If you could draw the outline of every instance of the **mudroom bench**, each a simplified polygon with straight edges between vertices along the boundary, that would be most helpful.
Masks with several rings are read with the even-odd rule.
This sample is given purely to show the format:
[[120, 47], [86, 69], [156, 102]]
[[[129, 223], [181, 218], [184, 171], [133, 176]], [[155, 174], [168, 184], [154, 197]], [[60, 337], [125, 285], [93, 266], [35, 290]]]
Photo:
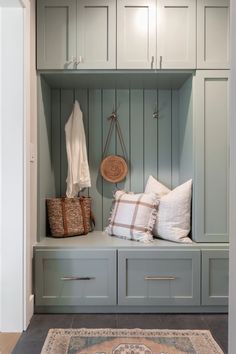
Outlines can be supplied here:
[[35, 312], [40, 313], [77, 313], [88, 312], [92, 313], [121, 312], [227, 312], [228, 290], [228, 243], [204, 243], [180, 244], [158, 239], [151, 243], [145, 244], [133, 241], [124, 240], [109, 236], [104, 232], [95, 231], [86, 236], [57, 239], [47, 237], [34, 247], [35, 273]]

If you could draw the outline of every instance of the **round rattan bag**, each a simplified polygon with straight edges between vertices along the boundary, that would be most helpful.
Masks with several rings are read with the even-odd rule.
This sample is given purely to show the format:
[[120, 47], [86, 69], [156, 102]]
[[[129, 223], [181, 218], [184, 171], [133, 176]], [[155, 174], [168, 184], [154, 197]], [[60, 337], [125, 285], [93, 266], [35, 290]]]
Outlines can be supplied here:
[[120, 156], [116, 155], [107, 155], [109, 156], [105, 157], [101, 163], [100, 168], [100, 172], [103, 178], [109, 182], [113, 183], [117, 183], [120, 182], [127, 176], [128, 172], [128, 167], [126, 162], [124, 158]]
[[[116, 111], [113, 111], [111, 115], [108, 119], [110, 122], [110, 126], [109, 130], [104, 149], [102, 161], [100, 165], [100, 172], [103, 178], [107, 181], [113, 183], [117, 183], [122, 181], [128, 175], [127, 155], [125, 146], [121, 130], [117, 117]], [[117, 133], [118, 138], [120, 142], [123, 153], [125, 157], [117, 155], [106, 155], [108, 147], [114, 127]]]

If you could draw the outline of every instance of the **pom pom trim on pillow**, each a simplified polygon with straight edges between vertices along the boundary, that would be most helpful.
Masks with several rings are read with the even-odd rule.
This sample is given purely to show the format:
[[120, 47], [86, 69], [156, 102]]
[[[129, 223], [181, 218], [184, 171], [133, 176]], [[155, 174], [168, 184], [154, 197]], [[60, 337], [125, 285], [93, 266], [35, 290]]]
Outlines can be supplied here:
[[124, 191], [117, 191], [114, 196], [114, 204], [109, 221], [109, 225], [106, 229], [109, 235], [131, 240], [134, 240], [144, 242], [148, 242], [153, 240], [152, 231], [156, 220], [157, 214], [157, 207], [159, 203], [155, 194], [156, 193], [139, 193], [141, 194], [128, 193]]

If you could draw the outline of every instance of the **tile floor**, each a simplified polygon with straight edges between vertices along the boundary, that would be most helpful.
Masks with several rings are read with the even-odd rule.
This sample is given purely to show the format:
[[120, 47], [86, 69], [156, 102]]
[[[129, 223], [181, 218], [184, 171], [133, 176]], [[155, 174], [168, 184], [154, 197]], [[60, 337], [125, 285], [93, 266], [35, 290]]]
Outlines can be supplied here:
[[21, 336], [12, 354], [39, 354], [42, 347], [48, 331], [51, 328], [79, 328], [83, 327], [92, 328], [139, 328], [174, 329], [206, 329], [210, 330], [213, 336], [224, 352], [226, 354], [227, 354], [228, 328], [228, 316], [225, 314], [38, 314], [34, 315], [28, 328]]

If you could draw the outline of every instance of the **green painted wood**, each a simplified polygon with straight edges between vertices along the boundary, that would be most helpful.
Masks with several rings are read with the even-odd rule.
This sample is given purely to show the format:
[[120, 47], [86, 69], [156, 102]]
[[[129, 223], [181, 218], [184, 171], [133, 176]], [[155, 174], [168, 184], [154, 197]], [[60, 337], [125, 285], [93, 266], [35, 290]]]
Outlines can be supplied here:
[[224, 70], [205, 70], [197, 73], [196, 78], [196, 92], [194, 117], [195, 123], [195, 139], [194, 173], [195, 177], [194, 192], [194, 237], [197, 241], [208, 242], [226, 242], [228, 239], [228, 159], [228, 100], [229, 88], [228, 71]]
[[[75, 250], [49, 250], [41, 251], [39, 250], [35, 252], [35, 279], [37, 279], [35, 289], [36, 305], [46, 305], [50, 306], [55, 305], [70, 305], [74, 306], [79, 305], [116, 305], [116, 251], [112, 250], [105, 250], [95, 251], [85, 250], [81, 251]], [[90, 279], [66, 280], [63, 278], [72, 278], [70, 277], [83, 278], [88, 278]]]
[[38, 147], [38, 210], [37, 237], [39, 241], [47, 234], [46, 215], [46, 198], [55, 195], [55, 187], [54, 174], [52, 162], [51, 157], [52, 153], [51, 138], [51, 91], [49, 87], [43, 78], [38, 78]]
[[203, 250], [202, 253], [202, 305], [227, 305], [228, 303], [229, 272], [229, 251], [225, 249], [220, 250]]
[[178, 186], [179, 182], [179, 161], [180, 147], [179, 149], [180, 142], [179, 129], [180, 131], [179, 124], [179, 91], [177, 90], [172, 90], [172, 98], [171, 127], [172, 131], [171, 138], [171, 147], [172, 145], [171, 154], [171, 162], [172, 160], [171, 167], [172, 165], [171, 172], [171, 182], [172, 188], [174, 188]]
[[61, 133], [60, 110], [60, 105], [61, 101], [60, 96], [60, 90], [58, 89], [54, 89], [51, 91], [52, 97], [51, 96], [52, 118], [52, 131], [51, 135], [52, 141], [52, 157], [53, 167], [54, 179], [55, 183], [56, 197], [60, 197], [61, 195]]
[[155, 314], [164, 313], [162, 314], [171, 313], [169, 314], [177, 313], [175, 314], [182, 313], [207, 313], [223, 313], [228, 314], [228, 306], [175, 306], [177, 307], [171, 306], [120, 306], [116, 306], [35, 306], [35, 313], [66, 313], [64, 314], [73, 313], [83, 313], [85, 314], [90, 313], [94, 314], [95, 313], [101, 314], [102, 313], [127, 313], [125, 314], [134, 313], [157, 313]]
[[158, 170], [157, 171], [158, 156], [158, 143], [157, 139], [158, 135], [158, 120], [153, 118], [153, 113], [157, 108], [158, 103], [157, 100], [157, 90], [144, 90], [144, 105], [143, 109], [144, 119], [144, 181], [146, 182], [150, 174], [157, 178]]
[[77, 66], [78, 69], [116, 69], [116, 1], [112, 0], [79, 0], [77, 3], [77, 61], [81, 57], [82, 61]]
[[162, 182], [168, 187], [171, 188], [172, 182], [172, 131], [171, 122], [172, 124], [171, 114], [172, 110], [171, 99], [172, 99], [170, 90], [158, 90], [158, 107], [159, 117], [157, 118], [158, 122], [158, 179]]
[[160, 70], [156, 71], [148, 70], [133, 70], [129, 71], [125, 70], [75, 70], [71, 71], [65, 70], [64, 71], [58, 70], [41, 70], [40, 72], [44, 77], [52, 88], [87, 88], [108, 89], [112, 88], [125, 89], [170, 89], [179, 89], [187, 79], [193, 75], [193, 70]]
[[[110, 211], [113, 192], [116, 186], [103, 180], [100, 175], [99, 168], [102, 157], [102, 153], [109, 126], [107, 119], [114, 107], [118, 107], [118, 115], [129, 159], [129, 174], [124, 182], [119, 183], [117, 187], [136, 192], [140, 192], [144, 190], [146, 180], [150, 174], [158, 178], [165, 184], [171, 187], [179, 184], [179, 176], [180, 172], [179, 163], [183, 151], [179, 149], [180, 130], [179, 121], [179, 99], [183, 100], [180, 91], [162, 90], [110, 89], [105, 90], [97, 89], [52, 89], [51, 107], [52, 111], [52, 130], [46, 137], [52, 148], [52, 152], [48, 151], [45, 159], [49, 158], [52, 165], [54, 183], [56, 187], [55, 196], [65, 196], [67, 171], [67, 160], [65, 142], [65, 124], [71, 113], [75, 98], [79, 101], [83, 115], [92, 184], [91, 190], [82, 190], [81, 194], [90, 194], [93, 199], [93, 209], [97, 221], [96, 230], [102, 230], [107, 224]], [[122, 153], [117, 137], [113, 134], [108, 153]], [[160, 116], [157, 120], [153, 118], [153, 114], [158, 109]], [[192, 149], [186, 143], [183, 148]], [[188, 114], [187, 121], [193, 117]], [[180, 129], [185, 129], [183, 122]], [[187, 98], [184, 105], [188, 105]], [[45, 217], [40, 214], [41, 220]]]
[[135, 2], [132, 0], [118, 0], [117, 3], [117, 68], [122, 69], [155, 69], [156, 45], [156, 0], [136, 0]]
[[[105, 144], [110, 124], [111, 123], [107, 119], [111, 114], [113, 110], [116, 106], [116, 93], [114, 89], [109, 90], [102, 90], [102, 134], [103, 150]], [[108, 182], [103, 179], [103, 227], [108, 226], [108, 220], [110, 213], [113, 193], [116, 188], [114, 184]], [[116, 153], [116, 139], [115, 132], [113, 132], [107, 152], [107, 155]]]
[[[127, 161], [129, 168], [129, 172], [125, 180], [117, 184], [119, 189], [123, 189], [129, 191], [131, 190], [130, 181], [130, 90], [117, 90], [116, 93], [116, 99], [118, 111], [117, 111], [119, 123], [121, 128], [123, 138], [127, 154]], [[116, 150], [118, 155], [124, 156], [118, 136], [116, 136]]]
[[61, 195], [64, 196], [66, 192], [66, 188], [67, 168], [68, 168], [67, 161], [66, 147], [65, 134], [65, 125], [71, 113], [73, 108], [74, 98], [74, 90], [72, 89], [62, 89], [61, 92], [61, 120], [60, 124], [61, 128], [61, 145], [60, 149], [61, 153]]
[[192, 87], [192, 79], [188, 79], [184, 84], [179, 91], [179, 143], [180, 141], [179, 148], [179, 175], [180, 183], [182, 183], [193, 177], [193, 110]]
[[89, 127], [90, 125], [89, 134], [89, 165], [90, 169], [91, 181], [90, 196], [92, 197], [93, 203], [92, 207], [95, 215], [96, 223], [96, 230], [103, 230], [103, 183], [101, 175], [99, 171], [99, 165], [100, 167], [103, 146], [102, 145], [102, 123], [103, 119], [102, 112], [102, 91], [97, 89], [98, 90], [89, 90]]
[[131, 182], [131, 190], [135, 192], [142, 192], [144, 189], [144, 137], [143, 133], [144, 121], [143, 111], [144, 109], [143, 94], [143, 90], [131, 90], [130, 93], [130, 160]]
[[76, 58], [76, 0], [41, 0], [37, 2], [37, 69], [73, 69], [73, 63], [65, 64], [72, 59], [72, 57]]
[[[169, 305], [173, 306], [180, 305], [186, 306], [193, 305], [200, 305], [200, 250], [196, 250], [190, 251], [186, 250], [178, 251], [164, 250], [160, 251], [146, 250], [118, 250], [118, 305]], [[147, 280], [146, 276], [155, 278], [166, 277], [174, 277], [170, 280]]]

